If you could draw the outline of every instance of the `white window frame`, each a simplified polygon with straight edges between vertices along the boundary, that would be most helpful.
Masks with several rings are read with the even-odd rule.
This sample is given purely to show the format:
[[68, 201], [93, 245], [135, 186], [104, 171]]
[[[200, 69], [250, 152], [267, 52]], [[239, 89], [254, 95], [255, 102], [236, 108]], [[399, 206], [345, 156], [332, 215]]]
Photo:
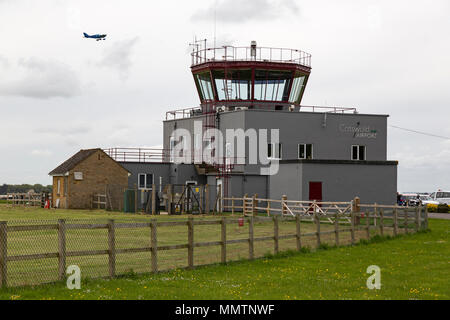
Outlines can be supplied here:
[[78, 181], [82, 181], [83, 179], [83, 173], [81, 172], [74, 172], [74, 180]]
[[[148, 175], [152, 175], [152, 180], [150, 185], [152, 186], [154, 183], [154, 174], [152, 173], [138, 173], [138, 180], [137, 187], [138, 185], [138, 190], [152, 190], [152, 187], [148, 188], [146, 186], [148, 185], [147, 181], [147, 177]], [[141, 187], [140, 184], [140, 178], [143, 174], [144, 178], [144, 187]]]
[[[311, 145], [311, 159], [314, 159], [314, 147], [312, 143], [300, 143], [302, 144], [298, 144], [298, 149], [297, 151], [298, 159], [309, 159], [307, 157], [306, 151], [307, 149], [306, 147], [307, 145]], [[300, 146], [304, 145], [304, 151], [305, 149], [304, 155], [306, 155], [302, 158], [300, 156]]]
[[59, 179], [57, 179], [57, 195], [58, 195], [62, 194], [60, 193], [61, 187], [61, 180]]
[[[352, 145], [351, 148], [351, 160], [356, 161], [365, 161], [367, 158], [367, 147], [364, 145]], [[364, 147], [364, 159], [360, 159], [359, 157], [360, 151], [360, 147]], [[353, 156], [353, 148], [356, 147], [357, 147], [357, 159], [355, 160]]]
[[[269, 143], [267, 144], [272, 146], [271, 147], [272, 154], [270, 157], [268, 153], [266, 158], [276, 160], [281, 160], [282, 158], [282, 151], [283, 151], [282, 147], [282, 143]], [[275, 148], [276, 145], [280, 146], [278, 147], [280, 148]], [[278, 151], [278, 157], [276, 157], [277, 153], [277, 149]]]

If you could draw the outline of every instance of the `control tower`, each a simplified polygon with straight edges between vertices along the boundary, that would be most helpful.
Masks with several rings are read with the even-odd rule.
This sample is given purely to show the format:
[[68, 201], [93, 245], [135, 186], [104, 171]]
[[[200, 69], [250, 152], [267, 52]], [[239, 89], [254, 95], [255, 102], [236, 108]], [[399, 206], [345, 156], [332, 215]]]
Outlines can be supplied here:
[[219, 48], [205, 48], [192, 51], [192, 64], [191, 68], [201, 103], [203, 113], [208, 113], [215, 107], [224, 106], [232, 110], [237, 107], [256, 108], [274, 110], [286, 110], [291, 107], [300, 105], [308, 80], [311, 70], [311, 55], [300, 50], [293, 49], [258, 47], [256, 41], [252, 41], [250, 47], [238, 47], [226, 46]]
[[[338, 201], [353, 199], [356, 195], [368, 203], [390, 204], [395, 203], [397, 188], [397, 161], [387, 161], [387, 125], [388, 115], [359, 113], [354, 107], [326, 106], [305, 106], [302, 101], [311, 71], [311, 54], [296, 49], [261, 47], [253, 40], [248, 47], [225, 46], [218, 48], [208, 48], [205, 41], [202, 46], [196, 41], [191, 54], [191, 70], [200, 102], [197, 106], [167, 111], [163, 126], [163, 150], [141, 149], [134, 150], [117, 148], [108, 150], [108, 154], [121, 163], [131, 172], [130, 187], [147, 179], [142, 179], [146, 175], [159, 178], [153, 179], [158, 188], [171, 184], [182, 185], [194, 183], [217, 187], [225, 198], [256, 194], [263, 198], [279, 199], [285, 194], [289, 199], [327, 201]], [[235, 134], [229, 139], [228, 132]]]

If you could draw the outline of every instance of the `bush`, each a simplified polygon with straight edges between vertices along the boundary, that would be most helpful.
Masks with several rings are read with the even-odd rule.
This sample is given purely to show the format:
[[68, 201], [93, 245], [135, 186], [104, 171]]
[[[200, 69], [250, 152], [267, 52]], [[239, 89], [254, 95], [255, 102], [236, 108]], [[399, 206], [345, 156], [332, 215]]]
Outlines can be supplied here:
[[440, 205], [432, 204], [427, 204], [427, 208], [429, 213], [449, 213], [450, 209], [448, 205], [444, 204], [438, 204]]
[[444, 204], [439, 204], [437, 207], [437, 212], [440, 213], [447, 213], [449, 212], [449, 208], [448, 205]]

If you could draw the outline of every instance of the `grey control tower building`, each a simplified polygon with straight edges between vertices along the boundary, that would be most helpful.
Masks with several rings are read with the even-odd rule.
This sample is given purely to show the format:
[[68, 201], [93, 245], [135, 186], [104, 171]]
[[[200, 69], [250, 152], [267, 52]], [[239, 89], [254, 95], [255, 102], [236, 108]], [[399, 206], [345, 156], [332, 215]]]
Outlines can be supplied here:
[[398, 161], [387, 161], [387, 123], [388, 115], [359, 113], [355, 108], [312, 106], [301, 105], [311, 71], [311, 55], [300, 50], [293, 49], [260, 47], [253, 41], [249, 47], [238, 47], [226, 46], [219, 48], [193, 47], [191, 69], [200, 101], [198, 107], [168, 111], [163, 122], [163, 151], [140, 149], [138, 160], [136, 150], [115, 148], [105, 151], [122, 164], [131, 172], [130, 185], [140, 183], [143, 174], [149, 175], [155, 184], [183, 184], [187, 182], [195, 182], [199, 184], [220, 185], [225, 197], [259, 194], [260, 198], [280, 199], [283, 194], [293, 200], [349, 201], [358, 195], [363, 203], [395, 204], [396, 200]]

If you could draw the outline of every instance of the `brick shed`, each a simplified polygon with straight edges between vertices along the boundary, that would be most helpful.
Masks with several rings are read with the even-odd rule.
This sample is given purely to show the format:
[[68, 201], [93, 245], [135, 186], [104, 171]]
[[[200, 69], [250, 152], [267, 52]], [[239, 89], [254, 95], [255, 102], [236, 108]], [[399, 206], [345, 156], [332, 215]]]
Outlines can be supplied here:
[[73, 209], [90, 209], [92, 205], [92, 198], [94, 194], [103, 194], [110, 193], [106, 190], [116, 190], [114, 195], [110, 195], [113, 200], [120, 201], [124, 194], [120, 192], [128, 187], [128, 181], [129, 171], [120, 164], [107, 155], [101, 148], [93, 149], [81, 150], [49, 173], [53, 178], [53, 207]]

